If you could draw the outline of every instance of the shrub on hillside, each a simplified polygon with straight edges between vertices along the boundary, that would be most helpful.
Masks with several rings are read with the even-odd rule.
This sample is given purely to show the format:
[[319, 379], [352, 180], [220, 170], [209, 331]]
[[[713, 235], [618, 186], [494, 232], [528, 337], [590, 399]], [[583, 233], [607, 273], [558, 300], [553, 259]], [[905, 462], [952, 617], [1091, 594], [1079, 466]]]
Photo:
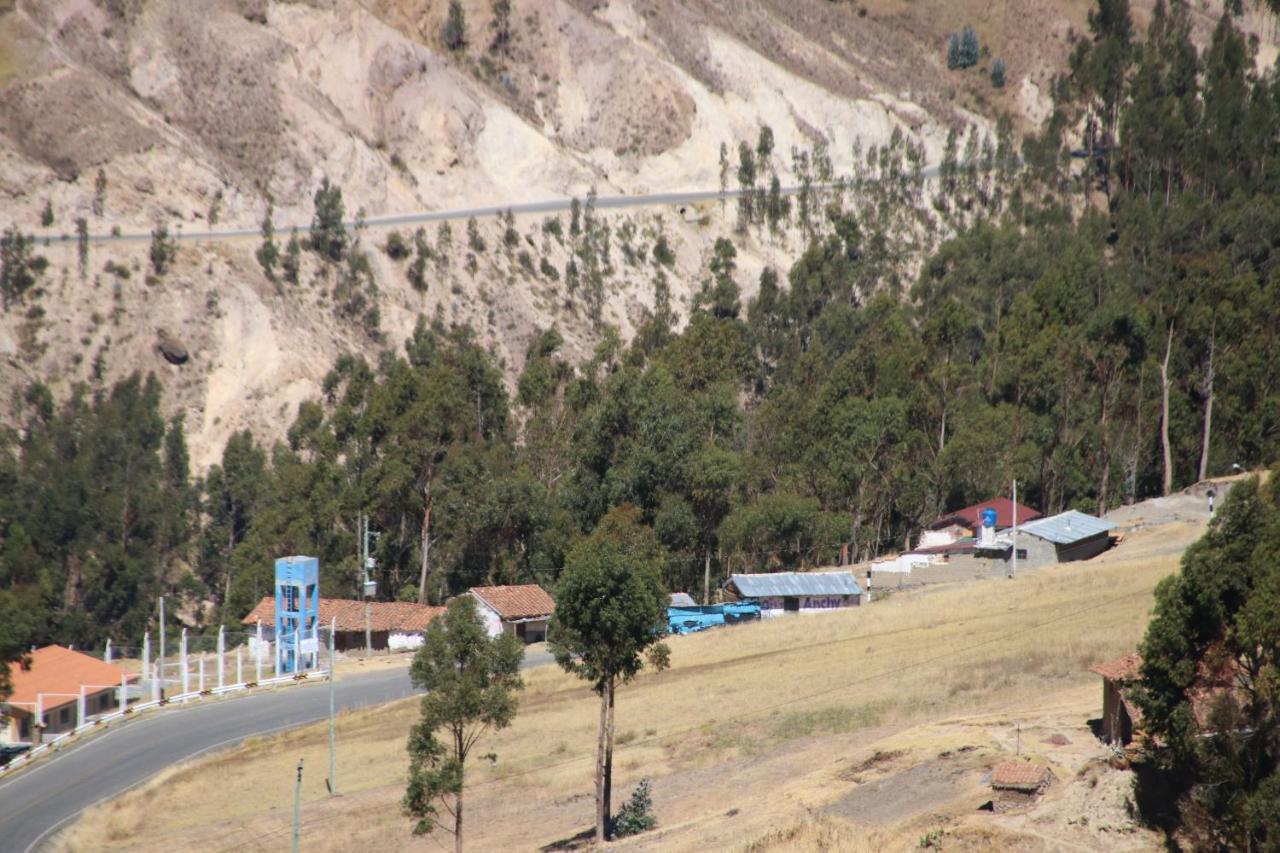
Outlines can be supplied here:
[[397, 261], [407, 258], [411, 252], [410, 246], [401, 234], [397, 231], [393, 230], [388, 235], [385, 247], [385, 251], [388, 257]]
[[653, 810], [651, 790], [648, 779], [641, 779], [628, 802], [620, 808], [614, 820], [613, 834], [615, 838], [619, 838], [639, 834], [653, 829], [657, 823]]
[[960, 34], [951, 34], [948, 40], [947, 53], [947, 67], [952, 70], [964, 69], [976, 65], [980, 57], [980, 43], [976, 33], [971, 26], [966, 25]]
[[993, 64], [991, 72], [991, 80], [994, 87], [1000, 89], [1004, 87], [1006, 80], [1006, 64], [1002, 58], [997, 58]]
[[441, 36], [446, 47], [452, 51], [456, 51], [464, 47], [466, 43], [466, 29], [465, 16], [459, 0], [450, 0], [446, 22], [442, 27]]

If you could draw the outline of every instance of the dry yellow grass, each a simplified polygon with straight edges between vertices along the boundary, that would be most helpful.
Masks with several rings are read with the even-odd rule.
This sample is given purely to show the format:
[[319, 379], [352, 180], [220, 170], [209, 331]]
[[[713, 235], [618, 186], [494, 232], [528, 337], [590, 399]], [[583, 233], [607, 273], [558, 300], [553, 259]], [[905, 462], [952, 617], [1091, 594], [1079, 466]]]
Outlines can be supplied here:
[[[1154, 584], [1175, 569], [1181, 552], [1201, 526], [1183, 522], [1132, 533], [1119, 548], [1094, 561], [1048, 569], [1013, 580], [992, 580], [907, 594], [849, 612], [783, 619], [671, 640], [673, 667], [664, 673], [646, 673], [618, 693], [617, 800], [641, 777], [653, 778], [659, 830], [624, 844], [653, 848], [844, 849], [845, 822], [811, 817], [850, 784], [837, 774], [879, 747], [913, 755], [974, 738], [973, 719], [990, 731], [1020, 715], [1054, 713], [1080, 726], [1101, 701], [1088, 665], [1130, 651], [1146, 627]], [[406, 764], [403, 744], [417, 705], [411, 700], [339, 719], [339, 799], [326, 798], [327, 728], [311, 726], [203, 759], [89, 813], [61, 842], [66, 850], [138, 849], [279, 847], [288, 837], [295, 762], [305, 757], [303, 841], [308, 850], [348, 850], [367, 845], [393, 850], [452, 845], [445, 835], [414, 840], [398, 808]], [[586, 687], [552, 667], [529, 671], [516, 724], [481, 744], [499, 755], [496, 765], [472, 764], [468, 781], [469, 845], [476, 849], [532, 849], [570, 840], [591, 825], [593, 752], [598, 705]], [[1011, 748], [992, 735], [977, 743], [988, 751]]]

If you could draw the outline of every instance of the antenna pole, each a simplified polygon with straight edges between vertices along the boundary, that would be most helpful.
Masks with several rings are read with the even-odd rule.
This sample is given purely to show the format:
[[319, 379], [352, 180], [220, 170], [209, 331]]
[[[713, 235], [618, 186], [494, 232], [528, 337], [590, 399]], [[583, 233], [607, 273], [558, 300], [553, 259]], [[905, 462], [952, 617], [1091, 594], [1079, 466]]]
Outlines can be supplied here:
[[1010, 577], [1016, 576], [1017, 570], [1017, 529], [1017, 482], [1015, 478], [1012, 482], [1012, 543], [1012, 565]]
[[330, 757], [329, 790], [330, 796], [337, 796], [336, 771], [335, 685], [335, 646], [336, 616], [331, 619], [329, 642], [329, 739]]

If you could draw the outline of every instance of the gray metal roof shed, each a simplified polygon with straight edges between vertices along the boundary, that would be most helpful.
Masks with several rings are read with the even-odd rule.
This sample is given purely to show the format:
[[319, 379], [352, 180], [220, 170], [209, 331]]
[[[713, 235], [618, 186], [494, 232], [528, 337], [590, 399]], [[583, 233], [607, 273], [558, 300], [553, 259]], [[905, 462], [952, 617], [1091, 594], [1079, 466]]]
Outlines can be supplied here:
[[761, 597], [817, 596], [828, 595], [859, 595], [863, 592], [851, 572], [786, 572], [782, 573], [738, 574], [731, 575], [731, 582], [741, 595], [752, 598]]
[[1069, 510], [1054, 516], [1040, 519], [1019, 526], [1018, 531], [1036, 536], [1058, 545], [1067, 545], [1087, 539], [1110, 530], [1116, 526], [1113, 522], [1073, 510]]

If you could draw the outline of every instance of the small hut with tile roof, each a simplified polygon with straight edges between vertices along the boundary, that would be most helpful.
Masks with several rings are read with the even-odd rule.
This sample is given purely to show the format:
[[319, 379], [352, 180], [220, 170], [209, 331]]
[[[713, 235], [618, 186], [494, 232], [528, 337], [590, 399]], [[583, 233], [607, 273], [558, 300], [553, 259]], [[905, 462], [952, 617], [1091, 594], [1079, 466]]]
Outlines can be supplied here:
[[546, 639], [549, 622], [555, 610], [555, 601], [543, 588], [536, 584], [525, 585], [483, 586], [470, 588], [469, 592], [476, 600], [491, 637], [506, 633], [517, 637], [528, 643], [542, 642]]
[[1133, 653], [1115, 660], [1093, 666], [1089, 669], [1103, 678], [1103, 714], [1101, 720], [1101, 737], [1107, 743], [1123, 747], [1134, 741], [1135, 727], [1140, 720], [1140, 712], [1125, 694], [1131, 684], [1137, 680], [1143, 660], [1139, 654]]

